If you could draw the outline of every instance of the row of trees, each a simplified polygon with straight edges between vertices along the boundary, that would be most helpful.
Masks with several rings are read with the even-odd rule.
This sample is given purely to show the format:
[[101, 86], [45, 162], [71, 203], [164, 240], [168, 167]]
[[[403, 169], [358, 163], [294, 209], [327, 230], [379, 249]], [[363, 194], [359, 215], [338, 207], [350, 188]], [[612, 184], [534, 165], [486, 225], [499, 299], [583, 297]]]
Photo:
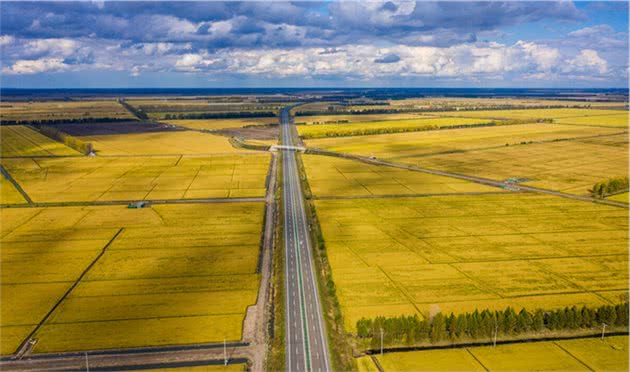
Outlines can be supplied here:
[[264, 117], [273, 117], [277, 116], [275, 112], [269, 111], [262, 111], [258, 112], [232, 112], [210, 113], [196, 113], [166, 114], [164, 118], [166, 120], [176, 120], [199, 119], [218, 119], [241, 118]]
[[584, 106], [576, 105], [571, 106], [557, 105], [544, 105], [534, 106], [512, 105], [495, 105], [493, 106], [457, 107], [453, 106], [443, 106], [416, 108], [412, 107], [406, 108], [402, 105], [400, 108], [384, 109], [347, 110], [328, 109], [327, 111], [299, 111], [295, 113], [295, 116], [315, 116], [337, 114], [351, 114], [355, 115], [380, 114], [408, 113], [417, 112], [435, 112], [458, 111], [479, 111], [502, 110], [546, 109], [565, 108], [584, 108]]
[[40, 131], [40, 132], [48, 137], [63, 143], [67, 146], [76, 150], [85, 155], [89, 154], [93, 151], [93, 147], [91, 143], [86, 142], [79, 139], [63, 132], [56, 128], [48, 126], [40, 126], [36, 128]]
[[609, 195], [622, 191], [628, 191], [629, 187], [629, 179], [627, 176], [621, 177], [611, 178], [607, 180], [596, 183], [591, 190], [589, 190], [594, 197], [604, 198]]
[[509, 307], [503, 311], [477, 310], [471, 313], [463, 313], [455, 316], [452, 312], [449, 316], [438, 313], [430, 319], [422, 319], [417, 316], [379, 317], [372, 319], [362, 319], [357, 322], [357, 336], [362, 339], [368, 340], [372, 348], [379, 348], [381, 341], [381, 331], [382, 329], [383, 344], [387, 346], [412, 345], [425, 342], [436, 343], [463, 340], [469, 341], [490, 339], [496, 336], [512, 336], [527, 333], [534, 333], [546, 331], [588, 329], [595, 327], [600, 327], [604, 324], [610, 327], [619, 327], [628, 326], [629, 309], [627, 302], [615, 306], [607, 305], [595, 308], [584, 307], [580, 308], [575, 306], [553, 311], [538, 310], [531, 312], [524, 309], [517, 313], [513, 308]]

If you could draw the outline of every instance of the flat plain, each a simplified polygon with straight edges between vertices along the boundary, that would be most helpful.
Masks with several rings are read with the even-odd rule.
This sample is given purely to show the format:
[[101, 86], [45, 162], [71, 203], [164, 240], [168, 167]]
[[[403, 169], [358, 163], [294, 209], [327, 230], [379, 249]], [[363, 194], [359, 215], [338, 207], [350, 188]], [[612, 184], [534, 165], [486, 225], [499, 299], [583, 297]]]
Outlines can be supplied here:
[[620, 294], [628, 289], [627, 258], [628, 231], [627, 210], [549, 196], [517, 193], [499, 194], [341, 200], [316, 200], [315, 204], [347, 329], [352, 331], [360, 317], [390, 316], [404, 314], [426, 316], [437, 311], [447, 313], [491, 309], [503, 309], [508, 306], [530, 310], [621, 302]]
[[512, 178], [529, 179], [524, 184], [578, 194], [587, 194], [590, 187], [600, 180], [627, 174], [628, 165], [628, 133], [622, 129], [552, 124], [526, 124], [503, 126], [367, 136], [306, 140], [308, 146], [340, 152], [372, 156], [388, 161], [501, 180]]
[[211, 342], [240, 340], [245, 309], [256, 301], [259, 277], [256, 271], [262, 225], [263, 203], [156, 205], [150, 208], [129, 209], [124, 206], [96, 206], [14, 209], [1, 209], [2, 227], [2, 354], [12, 353], [85, 270], [85, 276], [33, 336], [39, 340], [34, 352], [46, 352]]
[[60, 143], [53, 140], [34, 130], [25, 126], [19, 125], [13, 126], [0, 126], [0, 157], [37, 156], [50, 156], [54, 155], [61, 156], [80, 156], [78, 152]]
[[264, 196], [265, 190], [265, 180], [269, 164], [269, 154], [248, 154], [243, 155], [173, 156], [135, 157], [98, 157], [5, 159], [1, 162], [33, 200], [43, 202], [130, 200], [194, 199], [205, 198], [250, 197]]
[[267, 125], [272, 124], [278, 124], [278, 119], [274, 117], [266, 117], [262, 118], [252, 118], [230, 119], [209, 119], [187, 120], [166, 120], [162, 122], [192, 129], [205, 130], [213, 130], [224, 129], [241, 128], [247, 126]]
[[87, 100], [85, 101], [64, 101], [2, 102], [2, 110], [0, 110], [0, 121], [56, 121], [84, 119], [134, 119], [133, 115], [128, 112], [124, 107], [114, 100]]
[[[377, 354], [376, 358], [384, 371], [489, 371], [529, 371], [534, 370], [543, 371], [626, 371], [628, 367], [628, 336], [612, 336], [601, 340], [597, 338], [505, 345], [500, 345], [496, 347], [472, 347], [457, 349], [388, 353], [382, 356]], [[376, 367], [368, 365], [372, 360], [365, 358], [366, 370]]]

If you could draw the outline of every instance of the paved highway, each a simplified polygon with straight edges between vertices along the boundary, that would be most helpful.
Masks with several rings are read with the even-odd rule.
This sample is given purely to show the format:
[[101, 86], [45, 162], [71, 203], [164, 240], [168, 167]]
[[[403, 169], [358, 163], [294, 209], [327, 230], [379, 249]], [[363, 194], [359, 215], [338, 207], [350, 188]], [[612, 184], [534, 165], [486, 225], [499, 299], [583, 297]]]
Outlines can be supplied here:
[[[293, 150], [282, 150], [283, 164], [283, 187], [285, 259], [285, 335], [286, 369], [290, 371], [331, 371], [327, 339], [314, 269], [301, 188], [295, 154]], [[291, 124], [288, 108], [281, 111], [281, 124], [282, 144], [286, 146], [294, 146], [293, 139], [294, 128]]]

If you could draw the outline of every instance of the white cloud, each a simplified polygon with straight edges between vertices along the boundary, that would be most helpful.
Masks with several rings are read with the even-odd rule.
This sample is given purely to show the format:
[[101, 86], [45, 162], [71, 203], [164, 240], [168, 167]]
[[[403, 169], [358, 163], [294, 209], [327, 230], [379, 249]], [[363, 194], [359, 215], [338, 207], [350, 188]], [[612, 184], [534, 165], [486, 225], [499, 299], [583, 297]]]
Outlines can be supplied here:
[[13, 36], [9, 35], [0, 35], [0, 46], [4, 46], [12, 44], [15, 40], [15, 39]]
[[58, 58], [43, 58], [38, 60], [19, 60], [14, 63], [11, 67], [3, 69], [3, 72], [9, 74], [35, 74], [44, 72], [48, 72], [65, 70], [68, 66], [64, 63], [62, 59]]
[[600, 36], [604, 34], [609, 34], [615, 32], [611, 26], [604, 24], [595, 26], [588, 27], [576, 30], [569, 33], [568, 36], [573, 37], [581, 37]]
[[607, 61], [600, 57], [596, 50], [588, 49], [583, 49], [575, 58], [564, 61], [567, 63], [566, 64], [563, 69], [568, 72], [574, 71], [581, 72], [596, 72], [600, 74], [604, 74], [608, 72], [608, 65]]
[[75, 40], [69, 39], [36, 39], [26, 43], [24, 47], [24, 53], [30, 55], [65, 56], [69, 56], [76, 52], [80, 45], [80, 43]]

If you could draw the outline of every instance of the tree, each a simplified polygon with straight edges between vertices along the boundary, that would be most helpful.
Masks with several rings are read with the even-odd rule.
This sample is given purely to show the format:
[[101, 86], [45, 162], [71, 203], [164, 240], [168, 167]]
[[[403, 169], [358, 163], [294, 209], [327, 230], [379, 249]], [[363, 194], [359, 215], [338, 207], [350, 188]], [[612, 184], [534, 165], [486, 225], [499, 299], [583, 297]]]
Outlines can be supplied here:
[[530, 314], [523, 308], [519, 313], [517, 318], [516, 327], [516, 332], [518, 333], [527, 332], [531, 329], [532, 325], [532, 318]]
[[437, 313], [433, 318], [431, 323], [430, 334], [430, 338], [431, 342], [436, 343], [441, 341], [445, 339], [445, 332], [446, 334], [445, 325], [445, 319], [442, 313]]

